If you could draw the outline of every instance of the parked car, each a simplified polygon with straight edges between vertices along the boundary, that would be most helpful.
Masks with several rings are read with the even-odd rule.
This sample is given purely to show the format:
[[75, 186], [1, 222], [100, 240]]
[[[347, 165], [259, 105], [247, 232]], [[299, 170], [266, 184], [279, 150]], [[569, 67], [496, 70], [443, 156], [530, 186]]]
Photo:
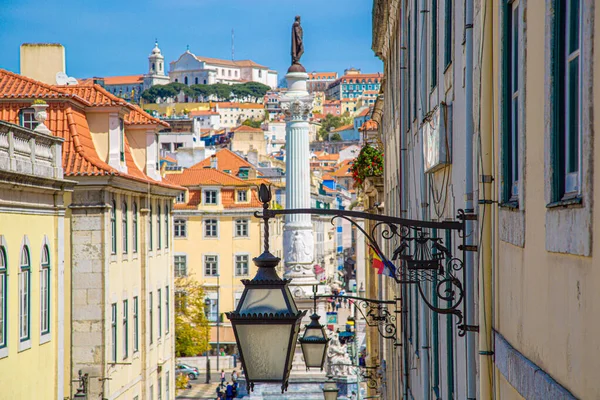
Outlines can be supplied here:
[[200, 375], [198, 368], [190, 366], [186, 364], [177, 364], [176, 367], [177, 373], [179, 373], [187, 375], [190, 380], [194, 380], [198, 379], [199, 373]]

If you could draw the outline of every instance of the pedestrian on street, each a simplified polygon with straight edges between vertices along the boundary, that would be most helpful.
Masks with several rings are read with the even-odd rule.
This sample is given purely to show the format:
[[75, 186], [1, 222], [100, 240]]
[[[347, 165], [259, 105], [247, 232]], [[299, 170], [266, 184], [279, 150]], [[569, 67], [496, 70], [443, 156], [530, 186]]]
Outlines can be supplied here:
[[223, 397], [223, 393], [221, 389], [221, 385], [218, 385], [216, 389], [217, 397], [217, 399], [222, 399]]
[[231, 375], [232, 382], [235, 384], [237, 381], [238, 375], [236, 370], [233, 370], [232, 374]]
[[233, 395], [233, 387], [231, 384], [227, 384], [225, 393], [226, 399], [227, 400], [231, 400], [234, 398]]
[[222, 368], [221, 375], [221, 384], [222, 386], [225, 382], [225, 373], [223, 369]]

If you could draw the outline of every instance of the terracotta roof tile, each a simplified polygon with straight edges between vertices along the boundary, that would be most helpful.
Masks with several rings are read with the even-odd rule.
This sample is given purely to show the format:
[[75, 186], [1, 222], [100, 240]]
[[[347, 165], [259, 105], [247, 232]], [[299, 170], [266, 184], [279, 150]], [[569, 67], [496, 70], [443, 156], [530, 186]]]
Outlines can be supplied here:
[[217, 169], [209, 168], [189, 168], [178, 174], [171, 174], [167, 175], [168, 179], [172, 182], [182, 186], [216, 185], [229, 186], [246, 186], [250, 184], [246, 181]]
[[353, 130], [354, 128], [355, 127], [351, 124], [347, 124], [349, 125], [344, 125], [339, 127], [332, 131], [335, 132], [339, 132], [349, 130]]
[[351, 177], [352, 175], [351, 168], [354, 161], [355, 160], [344, 160], [336, 170], [336, 171], [331, 174], [334, 177]]
[[197, 110], [195, 111], [191, 111], [189, 114], [190, 117], [202, 116], [213, 115], [220, 115], [219, 113], [211, 110]]
[[264, 131], [262, 129], [244, 125], [240, 125], [240, 126], [233, 128], [231, 131], [235, 133], [240, 132], [259, 133], [264, 133]]
[[[180, 187], [163, 182], [155, 181], [147, 176], [138, 168], [133, 159], [127, 138], [125, 138], [125, 161], [128, 169], [127, 173], [120, 172], [103, 161], [98, 155], [91, 135], [86, 116], [82, 106], [93, 106], [91, 100], [98, 101], [102, 103], [115, 100], [103, 98], [104, 93], [94, 94], [95, 87], [86, 87], [89, 91], [79, 90], [67, 91], [62, 87], [58, 88], [0, 69], [0, 99], [26, 99], [30, 97], [62, 100], [67, 99], [76, 100], [75, 104], [64, 101], [50, 101], [47, 110], [47, 116], [46, 125], [54, 135], [64, 139], [62, 158], [63, 167], [65, 176], [91, 176], [112, 175], [173, 188]], [[19, 123], [19, 110], [31, 106], [31, 101], [0, 101], [0, 119], [13, 123]], [[80, 96], [85, 94], [90, 100]]]
[[144, 76], [142, 75], [130, 75], [128, 76], [120, 76], [104, 77], [104, 85], [127, 85], [142, 84]]
[[230, 108], [251, 109], [264, 109], [264, 104], [256, 103], [246, 103], [224, 102], [217, 102], [219, 103], [215, 103], [219, 109], [226, 108]]
[[[214, 155], [217, 159], [217, 164], [218, 170], [222, 171], [229, 170], [233, 176], [237, 176], [241, 167], [255, 168], [250, 163], [240, 156], [234, 153], [228, 149], [221, 149]], [[202, 169], [206, 167], [210, 167], [211, 163], [210, 157], [190, 167], [190, 169]]]
[[376, 131], [378, 128], [377, 123], [373, 120], [368, 120], [358, 129], [361, 131], [366, 131], [364, 130], [371, 131]]

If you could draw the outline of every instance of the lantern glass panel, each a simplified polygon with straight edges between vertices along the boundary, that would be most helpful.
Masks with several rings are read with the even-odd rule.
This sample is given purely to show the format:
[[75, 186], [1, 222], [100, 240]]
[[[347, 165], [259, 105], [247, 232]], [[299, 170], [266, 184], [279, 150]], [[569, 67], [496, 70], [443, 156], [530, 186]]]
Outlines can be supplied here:
[[269, 313], [291, 313], [287, 306], [283, 293], [280, 287], [277, 287], [272, 289], [253, 288], [248, 290], [241, 306], [240, 310], [240, 314]]
[[305, 360], [305, 363], [308, 368], [321, 368], [324, 358], [325, 350], [326, 352], [327, 343], [302, 343], [301, 345]]
[[303, 337], [304, 339], [317, 340], [317, 339], [326, 340], [323, 328], [320, 328], [307, 326], [305, 333]]
[[289, 345], [294, 325], [290, 324], [272, 324], [254, 325], [239, 324], [236, 328], [240, 346], [243, 351], [242, 355], [244, 360], [249, 380], [253, 381], [270, 380], [277, 380], [282, 381], [284, 377]]

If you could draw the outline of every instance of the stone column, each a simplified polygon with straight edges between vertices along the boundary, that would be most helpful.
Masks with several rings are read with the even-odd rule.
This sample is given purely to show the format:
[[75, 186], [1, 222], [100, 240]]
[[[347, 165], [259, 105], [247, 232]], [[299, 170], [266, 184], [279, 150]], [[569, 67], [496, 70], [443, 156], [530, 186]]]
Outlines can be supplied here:
[[[290, 209], [305, 208], [310, 208], [309, 124], [308, 118], [313, 106], [313, 97], [307, 92], [306, 83], [308, 76], [307, 72], [288, 72], [286, 76], [289, 91], [281, 98], [281, 106], [286, 115], [286, 208]], [[312, 292], [310, 285], [318, 284], [313, 268], [314, 256], [314, 241], [312, 224], [310, 215], [286, 215], [283, 236], [283, 244], [285, 268], [284, 277], [292, 280], [291, 284], [304, 292]], [[303, 295], [291, 289], [296, 297]]]

